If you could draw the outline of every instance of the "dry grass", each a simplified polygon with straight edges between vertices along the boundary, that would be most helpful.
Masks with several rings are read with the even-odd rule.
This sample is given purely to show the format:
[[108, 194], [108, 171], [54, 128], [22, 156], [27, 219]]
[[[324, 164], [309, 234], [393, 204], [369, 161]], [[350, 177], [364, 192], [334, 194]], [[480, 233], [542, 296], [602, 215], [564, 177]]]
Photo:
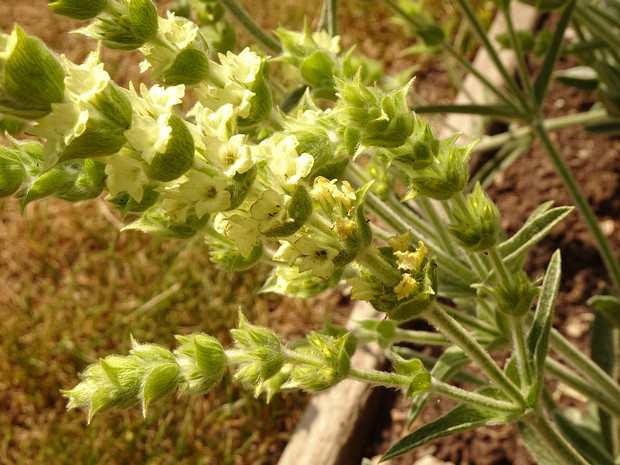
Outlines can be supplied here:
[[[128, 351], [130, 333], [139, 340], [174, 345], [173, 334], [205, 331], [229, 344], [227, 329], [235, 325], [237, 308], [242, 307], [250, 320], [273, 327], [285, 337], [300, 338], [306, 330], [319, 328], [340, 298], [335, 292], [319, 300], [303, 303], [257, 293], [268, 272], [266, 267], [229, 277], [209, 264], [206, 247], [198, 241], [164, 241], [134, 231], [118, 233], [118, 217], [112, 216], [102, 200], [73, 205], [52, 199], [30, 205], [22, 217], [16, 200], [0, 198], [0, 465], [126, 463], [173, 464], [275, 464], [301, 412], [307, 396], [297, 393], [275, 397], [270, 405], [253, 398], [251, 392], [231, 383], [228, 374], [221, 386], [204, 396], [165, 399], [152, 407], [145, 422], [137, 410], [96, 417], [86, 428], [84, 411], [65, 412], [65, 400], [58, 391], [73, 387], [78, 381], [77, 374], [100, 356]], [[79, 23], [51, 15], [45, 1], [3, 0], [0, 29], [9, 33], [16, 21], [27, 31], [41, 37], [52, 48], [79, 62], [94, 45], [66, 31], [76, 28]], [[109, 71], [121, 85], [140, 77], [131, 72], [135, 67], [137, 55], [105, 52]]]

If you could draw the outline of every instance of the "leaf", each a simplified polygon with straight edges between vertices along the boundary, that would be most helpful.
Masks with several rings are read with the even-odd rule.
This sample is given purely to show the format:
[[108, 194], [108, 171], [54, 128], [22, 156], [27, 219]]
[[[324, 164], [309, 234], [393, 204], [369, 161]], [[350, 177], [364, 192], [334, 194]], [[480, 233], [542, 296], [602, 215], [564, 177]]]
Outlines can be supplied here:
[[620, 118], [610, 119], [610, 120], [599, 123], [595, 123], [588, 125], [584, 126], [584, 128], [588, 133], [596, 135], [620, 135]]
[[563, 436], [570, 441], [577, 451], [587, 459], [590, 463], [598, 465], [614, 465], [614, 461], [610, 454], [605, 449], [599, 431], [594, 431], [586, 425], [575, 422], [570, 419], [558, 411], [554, 411], [553, 418]]
[[141, 391], [140, 396], [142, 400], [142, 412], [144, 417], [146, 417], [146, 411], [149, 404], [173, 392], [177, 386], [179, 378], [179, 366], [175, 363], [166, 363], [154, 367], [145, 377]]
[[542, 387], [545, 361], [547, 355], [549, 334], [552, 326], [552, 321], [559, 288], [561, 276], [561, 259], [560, 252], [556, 251], [553, 255], [549, 264], [545, 275], [532, 326], [528, 335], [528, 345], [533, 356], [536, 369], [537, 385]]
[[[483, 409], [469, 405], [459, 405], [448, 413], [440, 418], [424, 425], [398, 441], [388, 450], [381, 460], [383, 461], [391, 459], [410, 451], [432, 440], [483, 426], [490, 425], [504, 424], [514, 421], [519, 417], [520, 413], [500, 413]], [[478, 392], [483, 393], [485, 389]]]
[[528, 450], [535, 460], [538, 465], [566, 465], [563, 459], [561, 459], [554, 454], [548, 444], [541, 440], [540, 434], [532, 427], [522, 422], [518, 422], [518, 429], [522, 439]]
[[[613, 378], [617, 378], [619, 359], [618, 361], [619, 348], [618, 329], [609, 324], [608, 319], [604, 313], [597, 311], [593, 322], [591, 326], [590, 347], [590, 351], [592, 360]], [[598, 413], [602, 434], [605, 440], [608, 450], [613, 450], [614, 423], [608, 412], [598, 407]], [[620, 302], [617, 301], [619, 306], [616, 315], [620, 315]], [[599, 297], [613, 297], [611, 296], [596, 296]]]
[[561, 17], [557, 24], [553, 38], [542, 65], [533, 83], [533, 98], [536, 105], [540, 107], [545, 99], [547, 91], [556, 63], [560, 56], [563, 48], [563, 41], [565, 32], [569, 24], [577, 0], [571, 0], [565, 7]]
[[597, 72], [592, 67], [586, 66], [576, 66], [571, 68], [562, 70], [555, 71], [553, 74], [553, 78], [566, 85], [574, 87], [581, 90], [592, 91], [598, 87], [599, 79]]
[[[469, 359], [461, 349], [456, 346], [451, 346], [445, 350], [436, 362], [431, 370], [431, 374], [437, 381], [446, 381], [459, 372], [459, 370], [469, 363]], [[409, 428], [411, 425], [432, 397], [431, 393], [423, 393], [414, 398], [408, 412], [407, 425]]]
[[530, 217], [519, 231], [510, 238], [499, 245], [499, 250], [508, 266], [510, 266], [519, 261], [520, 257], [525, 254], [532, 247], [544, 237], [563, 219], [572, 211], [573, 207], [558, 207], [547, 211], [537, 209]]
[[599, 296], [594, 296], [587, 300], [587, 304], [595, 309], [605, 315], [605, 316], [613, 326], [620, 328], [620, 300], [616, 297], [612, 295], [597, 295]]

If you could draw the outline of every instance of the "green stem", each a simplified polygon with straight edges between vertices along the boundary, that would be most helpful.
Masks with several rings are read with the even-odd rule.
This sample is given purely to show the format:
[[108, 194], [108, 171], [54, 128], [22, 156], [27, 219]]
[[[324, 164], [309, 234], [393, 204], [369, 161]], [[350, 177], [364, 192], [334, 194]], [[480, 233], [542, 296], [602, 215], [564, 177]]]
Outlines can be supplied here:
[[430, 391], [436, 394], [452, 398], [461, 402], [482, 407], [487, 409], [491, 409], [503, 412], [513, 412], [523, 410], [521, 406], [508, 402], [495, 399], [470, 391], [459, 388], [432, 378], [432, 382]]
[[[498, 87], [492, 83], [478, 70], [474, 67], [461, 51], [457, 50], [445, 39], [441, 44], [442, 48], [458, 62], [464, 67], [467, 72], [475, 76], [488, 90], [505, 103], [511, 107], [515, 107], [514, 102], [509, 99], [504, 92], [501, 92]], [[416, 18], [410, 15], [393, 0], [383, 0], [386, 4], [405, 20], [413, 26], [414, 30], [419, 29], [421, 25], [416, 19]]]
[[619, 295], [620, 289], [620, 265], [609, 242], [603, 233], [600, 227], [596, 216], [587, 199], [579, 187], [575, 179], [560, 154], [555, 145], [550, 138], [547, 130], [539, 119], [532, 124], [532, 129], [541, 141], [547, 153], [557, 172], [581, 214], [597, 245], [600, 254], [610, 276], [616, 295]]
[[560, 433], [552, 423], [548, 419], [542, 411], [528, 417], [521, 420], [526, 423], [534, 429], [542, 440], [549, 446], [550, 450], [562, 460], [565, 465], [590, 465]]
[[558, 355], [588, 378], [591, 383], [601, 389], [613, 401], [616, 409], [620, 409], [620, 387], [611, 377], [589, 358], [569, 342], [556, 330], [552, 329], [550, 335], [550, 346], [555, 350]]
[[446, 337], [439, 333], [424, 331], [403, 329], [401, 328], [396, 328], [394, 336], [391, 342], [395, 344], [398, 343], [410, 343], [420, 345], [451, 345], [450, 341]]
[[282, 53], [282, 49], [278, 41], [276, 40], [260, 26], [244, 8], [235, 0], [219, 0], [221, 5], [238, 20], [241, 24], [266, 50], [275, 55]]
[[[566, 127], [588, 124], [598, 123], [608, 120], [607, 111], [603, 108], [598, 108], [586, 112], [562, 116], [560, 117], [545, 119], [542, 123], [547, 131], [560, 129]], [[473, 152], [483, 152], [498, 149], [510, 141], [519, 139], [532, 137], [532, 128], [528, 127], [521, 127], [521, 128], [508, 132], [492, 136], [483, 136], [477, 144], [473, 147]]]
[[502, 391], [521, 406], [525, 407], [526, 403], [518, 388], [513, 384], [499, 368], [493, 359], [471, 334], [438, 305], [434, 304], [429, 307], [422, 315], [456, 345], [460, 347], [465, 353], [495, 384]]
[[401, 276], [400, 272], [384, 259], [375, 252], [373, 247], [368, 247], [356, 256], [356, 261], [373, 273], [374, 276], [384, 284], [390, 287], [396, 286], [401, 280]]
[[595, 383], [575, 373], [559, 362], [547, 356], [545, 363], [545, 372], [593, 402], [598, 406], [603, 409], [616, 418], [620, 418], [620, 404], [615, 398], [610, 398], [608, 394], [600, 389]]
[[510, 315], [511, 327], [512, 343], [516, 357], [518, 370], [522, 388], [525, 393], [532, 383], [532, 371], [530, 361], [532, 359], [529, 354], [526, 344], [526, 337], [524, 333], [524, 322], [522, 317]]
[[454, 256], [458, 256], [453, 243], [453, 239], [448, 235], [446, 226], [442, 221], [430, 200], [423, 196], [422, 196], [417, 199], [419, 204], [421, 205], [434, 227], [435, 231], [439, 238], [442, 245], [447, 252]]
[[[431, 377], [431, 384], [429, 391], [435, 394], [446, 396], [464, 403], [504, 412], [515, 412], [521, 408], [513, 403], [495, 399], [470, 391], [459, 388], [442, 382]], [[372, 385], [396, 388], [407, 390], [411, 382], [411, 377], [389, 372], [368, 369], [364, 369], [352, 366], [349, 372], [348, 378], [354, 379], [368, 383]]]
[[502, 283], [509, 285], [510, 281], [509, 272], [501, 254], [496, 246], [492, 246], [487, 252], [499, 276]]
[[526, 93], [531, 97], [533, 94], [528, 70], [525, 59], [525, 55], [522, 50], [521, 43], [515, 31], [511, 13], [511, 5], [509, 4], [505, 10], [502, 10], [505, 17], [510, 40], [513, 48], [520, 78], [525, 88]]
[[[515, 80], [503, 64], [495, 48], [489, 39], [488, 33], [484, 29], [481, 24], [471, 6], [466, 0], [457, 0], [457, 3], [467, 18], [470, 24], [476, 33], [478, 38], [504, 80], [505, 84], [512, 90], [514, 97], [518, 100], [520, 108], [518, 108], [519, 113], [529, 114], [528, 104]], [[505, 19], [509, 21], [510, 17]]]
[[324, 0], [322, 7], [322, 15], [321, 22], [318, 29], [321, 30], [321, 29], [326, 30], [331, 37], [337, 36], [338, 32], [338, 20], [337, 22], [338, 14], [338, 0]]

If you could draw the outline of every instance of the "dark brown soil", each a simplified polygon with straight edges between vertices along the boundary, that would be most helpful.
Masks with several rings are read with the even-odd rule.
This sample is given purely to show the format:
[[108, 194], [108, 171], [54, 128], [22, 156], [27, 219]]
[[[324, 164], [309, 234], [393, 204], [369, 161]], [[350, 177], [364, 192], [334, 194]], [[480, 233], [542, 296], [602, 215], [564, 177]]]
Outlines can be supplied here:
[[[557, 249], [561, 249], [563, 279], [557, 303], [554, 326], [585, 352], [589, 350], [588, 329], [594, 315], [586, 303], [589, 297], [598, 293], [607, 281], [607, 273], [591, 236], [579, 213], [575, 210], [542, 241], [532, 251], [525, 266], [530, 276], [542, 276], [553, 252]], [[581, 128], [572, 127], [554, 132], [551, 136], [596, 213], [604, 233], [613, 245], [616, 256], [620, 255], [620, 137], [592, 136]], [[552, 199], [556, 206], [574, 204], [542, 147], [536, 142], [531, 150], [504, 172], [498, 175], [488, 192], [500, 209], [503, 225], [509, 235], [514, 234], [537, 206]], [[410, 465], [420, 458], [429, 455], [460, 465], [535, 465], [513, 426], [507, 425], [471, 431], [436, 441], [393, 460], [389, 465]], [[545, 108], [545, 116], [555, 117], [588, 110], [594, 102], [592, 95], [553, 82]], [[406, 434], [406, 417], [409, 405], [398, 395], [380, 439], [375, 454], [380, 454]], [[411, 429], [414, 429], [448, 411], [446, 402], [430, 403]], [[560, 401], [571, 402], [569, 398], [561, 399], [562, 393], [558, 390], [554, 393]]]

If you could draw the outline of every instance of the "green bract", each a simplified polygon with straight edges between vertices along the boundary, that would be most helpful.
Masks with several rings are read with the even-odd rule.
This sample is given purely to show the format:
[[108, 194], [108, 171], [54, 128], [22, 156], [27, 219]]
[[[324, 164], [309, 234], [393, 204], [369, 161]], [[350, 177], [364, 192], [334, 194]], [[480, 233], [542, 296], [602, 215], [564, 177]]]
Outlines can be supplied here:
[[51, 112], [53, 103], [61, 102], [64, 97], [64, 82], [65, 74], [60, 63], [57, 59], [38, 38], [27, 36], [17, 24], [10, 35], [0, 34], [0, 112], [17, 117], [28, 119], [40, 118]]
[[84, 20], [93, 18], [103, 11], [107, 4], [107, 0], [48, 0], [48, 4], [56, 14], [67, 16], [75, 19]]

